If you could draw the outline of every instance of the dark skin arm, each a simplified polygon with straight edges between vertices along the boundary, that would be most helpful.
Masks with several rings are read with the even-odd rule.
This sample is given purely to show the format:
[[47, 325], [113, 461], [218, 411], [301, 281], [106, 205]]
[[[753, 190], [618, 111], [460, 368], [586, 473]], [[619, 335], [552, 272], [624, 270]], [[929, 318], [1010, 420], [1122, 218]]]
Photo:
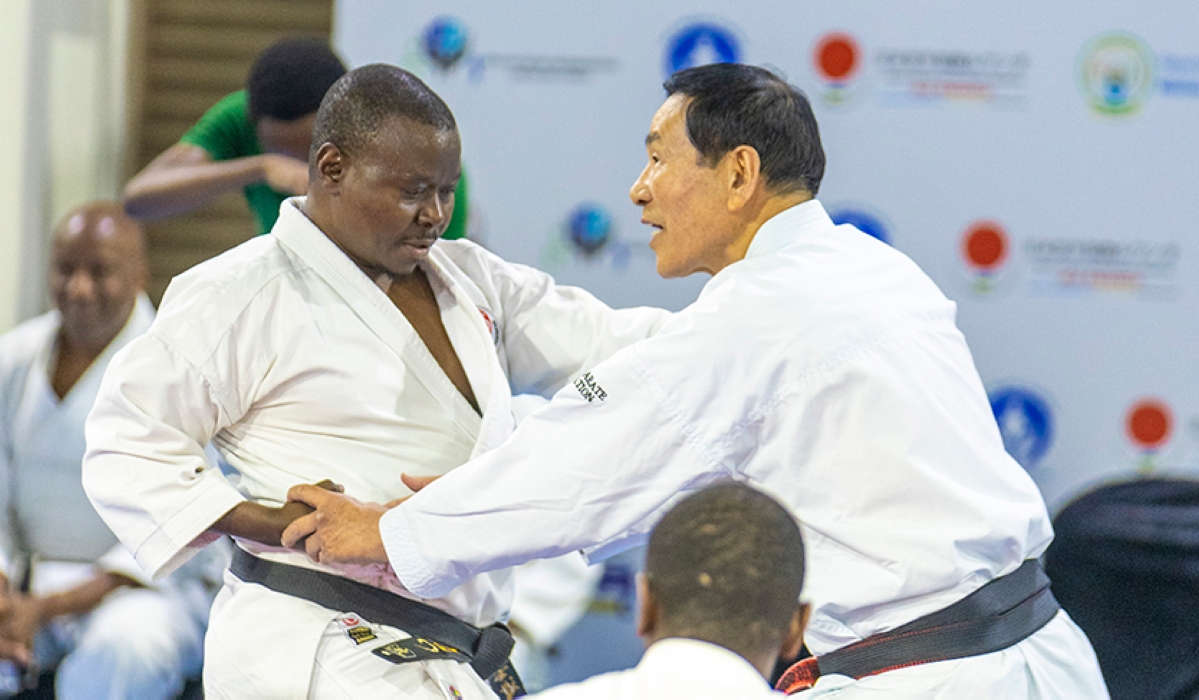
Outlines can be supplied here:
[[[281, 537], [284, 530], [295, 520], [313, 511], [313, 507], [298, 501], [289, 501], [281, 507], [276, 508], [246, 501], [234, 507], [213, 524], [212, 529], [220, 533], [272, 546], [282, 546]], [[329, 480], [323, 480], [313, 486], [329, 491], [340, 493], [345, 489]]]

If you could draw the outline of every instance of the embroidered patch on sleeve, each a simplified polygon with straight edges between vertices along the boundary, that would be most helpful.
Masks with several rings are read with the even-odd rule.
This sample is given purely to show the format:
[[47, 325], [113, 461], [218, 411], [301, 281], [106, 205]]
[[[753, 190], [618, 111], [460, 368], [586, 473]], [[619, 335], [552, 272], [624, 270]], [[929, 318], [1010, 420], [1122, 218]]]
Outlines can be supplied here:
[[574, 382], [574, 386], [589, 404], [597, 400], [604, 401], [608, 396], [605, 390], [597, 383], [591, 372], [585, 373]]

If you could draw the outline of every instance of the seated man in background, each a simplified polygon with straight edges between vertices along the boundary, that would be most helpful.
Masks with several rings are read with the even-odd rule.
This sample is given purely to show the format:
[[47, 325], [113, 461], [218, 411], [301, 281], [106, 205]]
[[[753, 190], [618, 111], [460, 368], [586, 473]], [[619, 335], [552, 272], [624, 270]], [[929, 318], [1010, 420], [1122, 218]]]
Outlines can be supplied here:
[[[93, 510], [81, 486], [80, 468], [85, 449], [84, 424], [111, 356], [148, 328], [155, 312], [142, 290], [148, 275], [140, 229], [115, 202], [92, 202], [70, 212], [55, 231], [49, 283], [57, 309], [27, 322], [0, 338], [0, 503], [4, 517], [0, 530], [0, 657], [37, 668], [49, 668], [61, 661], [55, 682], [59, 698], [167, 698], [179, 693], [186, 677], [199, 674], [203, 637], [213, 586], [212, 576], [178, 574], [154, 586]], [[29, 591], [21, 592], [22, 560], [29, 560]]]
[[[346, 67], [325, 41], [316, 39], [288, 38], [271, 45], [257, 57], [248, 75], [247, 88], [230, 94], [209, 109], [190, 130], [131, 179], [124, 191], [126, 211], [138, 220], [172, 216], [212, 203], [220, 196], [241, 188], [255, 219], [258, 234], [268, 233], [279, 215], [279, 207], [288, 196], [305, 194], [308, 182], [307, 163], [315, 114], [327, 89], [346, 72]], [[448, 238], [461, 238], [465, 232], [466, 197], [464, 179], [458, 186], [456, 215], [444, 235]]]
[[598, 676], [581, 683], [559, 686], [532, 697], [542, 700], [665, 698], [732, 700], [777, 697], [766, 680], [778, 658], [793, 658], [799, 651], [809, 609], [798, 602], [804, 578], [804, 548], [798, 525], [788, 511], [768, 495], [734, 481], [715, 484], [682, 500], [661, 519], [650, 536], [644, 574], [638, 577], [639, 618], [637, 631], [649, 648], [635, 669]]

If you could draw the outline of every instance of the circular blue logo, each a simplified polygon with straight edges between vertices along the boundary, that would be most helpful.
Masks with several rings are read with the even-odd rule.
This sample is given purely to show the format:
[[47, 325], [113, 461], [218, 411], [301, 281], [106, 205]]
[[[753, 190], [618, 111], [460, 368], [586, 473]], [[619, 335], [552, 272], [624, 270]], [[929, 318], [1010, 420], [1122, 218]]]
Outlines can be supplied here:
[[568, 228], [570, 240], [578, 250], [589, 256], [594, 254], [604, 247], [610, 239], [613, 226], [611, 216], [604, 207], [594, 203], [584, 203], [577, 206], [570, 215], [568, 223]]
[[465, 26], [455, 18], [447, 16], [443, 16], [435, 19], [425, 30], [422, 41], [425, 52], [433, 62], [443, 69], [449, 69], [466, 54], [468, 34]]
[[890, 236], [886, 226], [877, 216], [860, 209], [846, 208], [847, 209], [836, 210], [830, 213], [830, 217], [837, 225], [846, 224], [851, 225], [863, 232], [887, 244], [891, 244]]
[[696, 23], [685, 26], [670, 38], [667, 45], [666, 68], [668, 75], [683, 69], [715, 63], [737, 63], [741, 56], [741, 48], [736, 37], [730, 30], [713, 23]]
[[998, 424], [1006, 451], [1027, 470], [1033, 469], [1047, 453], [1053, 441], [1053, 417], [1048, 403], [1038, 394], [1030, 390], [1017, 387], [1004, 387], [990, 393], [989, 397], [993, 413]]

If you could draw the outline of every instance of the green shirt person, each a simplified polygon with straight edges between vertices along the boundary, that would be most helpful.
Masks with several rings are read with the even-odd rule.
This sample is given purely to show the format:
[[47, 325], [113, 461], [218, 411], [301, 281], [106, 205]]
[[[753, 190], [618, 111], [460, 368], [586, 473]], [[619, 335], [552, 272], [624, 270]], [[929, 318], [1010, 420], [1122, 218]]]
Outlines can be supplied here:
[[[327, 89], [347, 71], [345, 65], [325, 42], [313, 39], [285, 39], [264, 50], [253, 63], [245, 89], [230, 94], [208, 110], [184, 136], [135, 175], [125, 187], [124, 204], [127, 212], [136, 219], [155, 219], [179, 214], [208, 204], [227, 192], [242, 189], [256, 222], [257, 234], [270, 232], [284, 198], [306, 193], [308, 179], [307, 162], [314, 116]], [[454, 212], [444, 238], [462, 238], [465, 234], [467, 187], [463, 176], [456, 191]]]

